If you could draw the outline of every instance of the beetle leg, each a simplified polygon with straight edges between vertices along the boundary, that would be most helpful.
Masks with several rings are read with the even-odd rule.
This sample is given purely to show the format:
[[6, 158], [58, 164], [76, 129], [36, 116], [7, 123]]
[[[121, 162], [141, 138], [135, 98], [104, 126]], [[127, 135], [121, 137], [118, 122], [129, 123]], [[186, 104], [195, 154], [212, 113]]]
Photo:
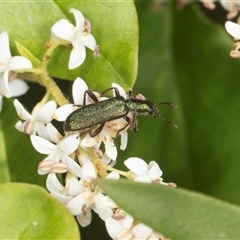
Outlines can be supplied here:
[[129, 99], [133, 98], [133, 91], [131, 89], [128, 93], [128, 95]]
[[115, 95], [118, 96], [120, 96], [119, 90], [115, 87], [112, 87], [102, 92], [102, 94], [103, 94], [111, 90], [114, 90], [115, 91]]
[[114, 142], [113, 140], [114, 144], [115, 145], [116, 145], [116, 141], [118, 137], [119, 136], [121, 131], [122, 131], [126, 128], [131, 124], [131, 119], [130, 118], [126, 116], [125, 119], [127, 122], [127, 124], [125, 126], [118, 130], [114, 138]]
[[83, 105], [86, 105], [86, 97], [87, 93], [88, 95], [94, 102], [98, 102], [98, 100], [96, 96], [94, 95], [95, 94], [90, 91], [90, 90], [86, 90], [84, 93]]
[[132, 113], [134, 114], [130, 117], [132, 118], [127, 117], [130, 119], [131, 127], [132, 130], [135, 134], [138, 130], [138, 125], [136, 115], [136, 113]]
[[103, 123], [92, 133], [90, 129], [89, 130], [88, 132], [90, 136], [94, 138], [96, 136], [101, 132], [104, 127], [105, 123]]

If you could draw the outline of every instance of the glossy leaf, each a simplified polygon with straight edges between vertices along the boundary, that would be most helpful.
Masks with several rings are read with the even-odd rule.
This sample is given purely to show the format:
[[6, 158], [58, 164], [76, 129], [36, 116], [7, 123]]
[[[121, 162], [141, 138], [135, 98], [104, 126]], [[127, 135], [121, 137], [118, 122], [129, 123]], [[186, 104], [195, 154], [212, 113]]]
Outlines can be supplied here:
[[211, 198], [201, 194], [188, 191], [181, 189], [174, 189], [153, 184], [146, 184], [127, 181], [111, 181], [103, 180], [98, 182], [103, 189], [120, 207], [124, 209], [140, 221], [151, 227], [156, 231], [172, 239], [233, 239], [240, 235], [240, 231], [239, 227], [240, 221], [240, 208], [238, 207], [213, 198]]
[[[92, 51], [88, 50], [86, 62], [78, 68], [72, 71], [67, 68], [70, 52], [73, 46], [61, 46], [54, 52], [53, 56], [50, 60], [49, 69], [51, 76], [60, 79], [73, 80], [80, 75], [93, 89], [105, 89], [110, 87], [112, 82], [118, 83], [127, 89], [131, 89], [136, 79], [137, 65], [138, 37], [138, 32], [137, 17], [133, 1], [124, 2], [94, 1], [71, 1], [65, 2], [61, 1], [33, 2], [2, 2], [0, 12], [1, 16], [0, 27], [0, 31], [7, 30], [10, 35], [11, 44], [16, 41], [23, 46], [39, 59], [45, 58], [46, 44], [49, 40], [51, 27], [54, 23], [61, 19], [67, 19], [75, 25], [73, 14], [69, 13], [70, 8], [74, 8], [79, 10], [92, 22], [92, 33], [100, 46], [101, 50], [100, 56], [94, 60]], [[15, 45], [12, 44], [12, 54], [17, 54]]]
[[58, 201], [49, 195], [46, 191], [39, 187], [27, 184], [13, 183], [6, 183], [0, 185], [1, 196], [0, 201], [0, 238], [3, 239], [72, 239], [79, 239], [78, 227], [73, 217], [67, 209]]

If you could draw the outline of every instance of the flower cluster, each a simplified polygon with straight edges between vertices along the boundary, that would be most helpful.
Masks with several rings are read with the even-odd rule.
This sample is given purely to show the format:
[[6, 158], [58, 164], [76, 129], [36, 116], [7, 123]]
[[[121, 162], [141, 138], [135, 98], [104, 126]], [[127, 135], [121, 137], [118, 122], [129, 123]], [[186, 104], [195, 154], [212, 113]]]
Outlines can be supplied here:
[[[130, 158], [124, 161], [125, 166], [130, 170], [126, 172], [120, 171], [111, 167], [116, 163], [117, 151], [114, 141], [116, 134], [127, 121], [123, 118], [108, 122], [100, 133], [95, 137], [91, 137], [88, 131], [81, 134], [78, 132], [67, 133], [66, 136], [62, 136], [51, 123], [44, 122], [40, 123], [40, 120], [44, 115], [47, 119], [47, 114], [52, 114], [53, 118], [59, 121], [65, 121], [68, 115], [77, 108], [83, 105], [84, 99], [84, 93], [88, 88], [86, 84], [80, 77], [74, 81], [72, 89], [74, 104], [67, 104], [56, 109], [52, 102], [48, 102], [34, 115], [30, 115], [29, 119], [32, 119], [31, 130], [27, 132], [31, 134], [31, 141], [34, 147], [38, 152], [48, 155], [43, 161], [39, 163], [38, 170], [38, 174], [48, 174], [47, 181], [47, 188], [52, 195], [64, 204], [77, 219], [80, 225], [84, 227], [91, 223], [91, 210], [97, 213], [101, 219], [105, 221], [107, 230], [110, 236], [114, 239], [126, 234], [132, 238], [136, 239], [140, 237], [144, 239], [152, 238], [156, 238], [157, 234], [152, 229], [145, 225], [140, 223], [136, 225], [133, 224], [133, 217], [122, 210], [107, 196], [101, 190], [93, 181], [98, 177], [103, 177], [109, 179], [119, 179], [121, 175], [131, 180], [142, 182], [160, 184], [175, 187], [173, 183], [164, 183], [161, 178], [162, 172], [157, 163], [153, 160], [148, 164], [143, 160], [136, 157]], [[127, 146], [127, 129], [126, 128], [120, 133], [122, 150]], [[60, 183], [56, 175], [59, 173], [66, 173], [65, 184]], [[118, 89], [122, 96], [127, 97], [125, 91], [117, 84], [112, 85]], [[15, 126], [19, 129], [26, 129], [26, 121], [20, 127], [19, 123]], [[95, 93], [99, 101], [105, 100], [107, 98]], [[40, 125], [45, 127], [45, 131], [38, 131]], [[86, 99], [86, 104], [92, 104], [92, 99]], [[104, 154], [100, 145], [104, 145], [105, 149]], [[52, 105], [52, 109], [50, 111], [50, 105]]]
[[[73, 84], [72, 91], [73, 103], [69, 104], [66, 100], [58, 101], [57, 99], [48, 101], [50, 95], [54, 98], [54, 93], [59, 91], [50, 89], [42, 100], [34, 108], [30, 114], [16, 98], [14, 103], [18, 116], [22, 119], [17, 122], [15, 126], [19, 131], [29, 135], [33, 147], [40, 153], [47, 156], [38, 164], [38, 171], [40, 175], [48, 174], [46, 184], [49, 193], [62, 202], [77, 219], [80, 225], [84, 227], [90, 225], [92, 211], [96, 212], [105, 223], [109, 235], [114, 239], [126, 238], [131, 239], [158, 239], [162, 236], [149, 227], [141, 223], [137, 224], [133, 217], [118, 207], [116, 203], [108, 197], [94, 181], [97, 177], [120, 180], [120, 175], [134, 181], [158, 184], [175, 187], [174, 183], [163, 183], [162, 172], [157, 163], [153, 160], [148, 164], [143, 160], [136, 157], [129, 158], [123, 162], [128, 170], [124, 172], [114, 168], [118, 154], [115, 140], [119, 136], [121, 140], [120, 149], [123, 150], [127, 147], [128, 137], [127, 131], [130, 125], [126, 118], [120, 118], [104, 123], [100, 130], [97, 125], [78, 131], [68, 132], [58, 130], [52, 123], [53, 119], [66, 123], [69, 115], [74, 111], [86, 105], [93, 104], [97, 101], [101, 102], [108, 98], [97, 92], [90, 91], [84, 80], [78, 77]], [[99, 55], [99, 48], [91, 32], [91, 24], [89, 20], [84, 18], [81, 12], [75, 9], [71, 9], [76, 21], [76, 26], [64, 19], [58, 21], [51, 27], [51, 35], [46, 55], [42, 62], [47, 61], [53, 50], [60, 44], [73, 46], [69, 59], [68, 68], [72, 69], [81, 65], [86, 57], [85, 46], [94, 51], [94, 58]], [[22, 73], [26, 72], [37, 73], [42, 84], [48, 88], [48, 80], [56, 88], [51, 79], [43, 79], [49, 75], [42, 71], [47, 71], [46, 64], [38, 69], [33, 68], [31, 62], [24, 57], [19, 56], [11, 57], [7, 32], [3, 32], [0, 36], [0, 59], [2, 63], [0, 70], [0, 98], [4, 96], [8, 97], [17, 96], [26, 92], [28, 88], [25, 82], [15, 77], [19, 69]], [[122, 87], [113, 82], [112, 87], [114, 97], [117, 90], [124, 100], [129, 97]], [[57, 175], [65, 173], [64, 183], [59, 181]], [[128, 119], [134, 118], [133, 113], [129, 113]], [[94, 98], [85, 93], [91, 93]], [[94, 136], [91, 132], [95, 132]]]

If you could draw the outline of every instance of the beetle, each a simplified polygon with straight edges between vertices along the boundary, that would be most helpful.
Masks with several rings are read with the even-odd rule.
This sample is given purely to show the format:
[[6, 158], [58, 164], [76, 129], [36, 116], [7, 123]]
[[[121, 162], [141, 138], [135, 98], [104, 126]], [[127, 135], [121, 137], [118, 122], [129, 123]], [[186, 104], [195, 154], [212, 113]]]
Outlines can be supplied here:
[[[132, 93], [130, 90], [127, 99], [121, 96], [117, 88], [113, 87], [112, 88], [105, 90], [102, 94], [110, 90], [115, 90], [115, 96], [111, 98], [101, 101], [98, 100], [94, 93], [87, 89], [84, 94], [83, 106], [76, 110], [71, 113], [67, 118], [64, 125], [65, 132], [85, 130], [86, 129], [91, 137], [97, 136], [102, 130], [106, 122], [108, 122], [117, 119], [124, 118], [127, 122], [125, 126], [118, 130], [115, 139], [119, 134], [119, 133], [130, 125], [133, 132], [137, 132], [138, 128], [137, 119], [136, 120], [137, 115], [151, 115], [155, 117], [159, 117], [170, 124], [177, 129], [177, 125], [170, 122], [161, 116], [157, 107], [157, 105], [150, 101], [145, 99], [142, 95], [137, 95], [137, 97], [133, 97]], [[86, 101], [87, 95], [93, 100], [93, 103], [86, 105]], [[167, 104], [176, 109], [176, 105], [166, 102], [157, 104], [159, 105], [163, 104]], [[91, 128], [97, 127], [95, 131], [91, 133]]]

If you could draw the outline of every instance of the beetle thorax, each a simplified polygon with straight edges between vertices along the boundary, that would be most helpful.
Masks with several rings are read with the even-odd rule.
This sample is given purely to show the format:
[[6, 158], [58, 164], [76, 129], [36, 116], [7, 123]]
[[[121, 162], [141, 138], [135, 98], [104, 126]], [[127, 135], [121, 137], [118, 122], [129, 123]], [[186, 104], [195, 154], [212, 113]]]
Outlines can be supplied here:
[[159, 115], [159, 111], [155, 104], [150, 101], [145, 100], [133, 99], [127, 99], [125, 102], [127, 106], [128, 107], [130, 112], [134, 112], [141, 115], [150, 115], [157, 116]]

